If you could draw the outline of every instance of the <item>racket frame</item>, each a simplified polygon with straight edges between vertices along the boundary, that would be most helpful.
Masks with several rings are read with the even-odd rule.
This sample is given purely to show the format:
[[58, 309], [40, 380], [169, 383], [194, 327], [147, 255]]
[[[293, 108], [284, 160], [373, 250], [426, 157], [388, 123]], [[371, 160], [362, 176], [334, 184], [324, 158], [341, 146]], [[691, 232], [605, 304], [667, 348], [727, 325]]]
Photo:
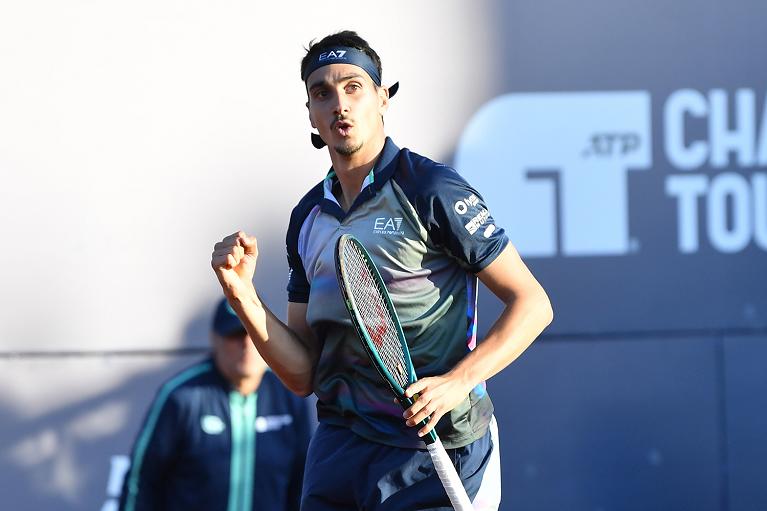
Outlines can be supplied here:
[[[415, 382], [417, 378], [403, 330], [387, 289], [378, 269], [369, 254], [360, 241], [350, 234], [343, 234], [337, 239], [335, 254], [335, 265], [338, 279], [344, 300], [344, 304], [352, 319], [352, 323], [359, 337], [366, 352], [373, 361], [373, 365], [390, 388], [404, 409], [408, 408], [413, 405], [418, 396], [411, 398], [405, 396], [405, 390], [387, 369], [370, 335], [364, 325], [364, 321], [355, 302], [352, 294], [346, 289], [350, 282], [347, 276], [346, 269], [341, 260], [342, 247], [347, 243], [352, 243], [358, 248], [366, 266], [370, 271], [378, 291], [384, 302], [387, 312], [395, 327], [396, 334], [404, 356], [407, 375], [409, 385]], [[437, 441], [436, 432], [432, 429], [423, 439], [427, 446]], [[427, 424], [429, 417], [427, 417], [418, 424], [423, 427]]]
[[[345, 243], [353, 243], [358, 248], [366, 266], [368, 267], [393, 323], [404, 355], [410, 385], [417, 379], [401, 324], [381, 275], [364, 246], [352, 235], [344, 234], [337, 240], [335, 254], [335, 263], [338, 280], [343, 296], [345, 305], [350, 315], [351, 321], [364, 348], [376, 369], [405, 409], [409, 408], [414, 402], [414, 398], [407, 398], [404, 394], [405, 390], [388, 371], [371, 337], [368, 333], [352, 295], [347, 289], [348, 281], [340, 254]], [[441, 482], [455, 511], [472, 511], [473, 507], [460, 478], [444, 447], [433, 428], [423, 439]], [[429, 416], [419, 424], [427, 424]]]

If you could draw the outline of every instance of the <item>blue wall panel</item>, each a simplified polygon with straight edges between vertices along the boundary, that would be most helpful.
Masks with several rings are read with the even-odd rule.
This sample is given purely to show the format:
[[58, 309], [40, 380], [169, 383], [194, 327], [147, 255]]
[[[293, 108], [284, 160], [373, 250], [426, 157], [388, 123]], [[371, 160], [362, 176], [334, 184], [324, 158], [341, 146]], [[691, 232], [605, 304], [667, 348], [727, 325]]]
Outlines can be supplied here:
[[538, 341], [521, 359], [488, 383], [495, 406], [500, 429], [504, 495], [502, 509], [546, 511], [577, 510], [721, 510], [724, 497], [720, 418], [721, 398], [718, 382], [718, 341], [711, 338]]
[[767, 509], [767, 410], [767, 370], [764, 365], [767, 360], [767, 335], [744, 337], [729, 337], [725, 340], [724, 349], [726, 419], [729, 496], [729, 511], [747, 511]]

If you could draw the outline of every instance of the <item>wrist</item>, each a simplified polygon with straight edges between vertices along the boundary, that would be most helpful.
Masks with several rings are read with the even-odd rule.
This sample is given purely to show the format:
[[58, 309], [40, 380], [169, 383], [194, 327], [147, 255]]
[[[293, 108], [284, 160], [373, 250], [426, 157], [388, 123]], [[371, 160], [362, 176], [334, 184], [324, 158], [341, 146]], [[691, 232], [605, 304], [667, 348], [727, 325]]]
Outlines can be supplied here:
[[468, 395], [471, 391], [479, 382], [475, 380], [466, 364], [461, 362], [448, 373], [449, 377], [459, 385], [465, 392]]
[[244, 285], [225, 289], [225, 293], [226, 297], [232, 307], [236, 309], [242, 309], [254, 306], [262, 309], [262, 304], [252, 283], [242, 284]]

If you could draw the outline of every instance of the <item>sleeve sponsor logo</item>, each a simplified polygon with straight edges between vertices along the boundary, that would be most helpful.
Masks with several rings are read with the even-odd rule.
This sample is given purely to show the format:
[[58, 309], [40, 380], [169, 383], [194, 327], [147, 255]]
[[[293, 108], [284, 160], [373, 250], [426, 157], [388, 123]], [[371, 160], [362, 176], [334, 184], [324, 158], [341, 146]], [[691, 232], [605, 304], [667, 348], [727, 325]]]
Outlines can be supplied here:
[[467, 213], [469, 207], [474, 207], [479, 203], [479, 199], [475, 194], [471, 194], [468, 198], [461, 200], [457, 201], [454, 205], [454, 209], [458, 214], [462, 215]]
[[488, 209], [481, 208], [479, 213], [468, 222], [465, 226], [466, 230], [472, 235], [479, 230], [480, 227], [485, 224], [490, 215]]
[[[455, 202], [454, 207], [454, 211], [460, 215], [464, 215], [468, 213], [470, 208], [474, 208], [479, 211], [469, 222], [464, 225], [465, 229], [469, 232], [470, 235], [474, 235], [487, 221], [490, 215], [489, 211], [485, 208], [479, 205], [480, 201], [476, 194], [471, 194], [466, 198]], [[495, 226], [491, 224], [484, 229], [483, 234], [484, 237], [489, 238], [495, 230]]]

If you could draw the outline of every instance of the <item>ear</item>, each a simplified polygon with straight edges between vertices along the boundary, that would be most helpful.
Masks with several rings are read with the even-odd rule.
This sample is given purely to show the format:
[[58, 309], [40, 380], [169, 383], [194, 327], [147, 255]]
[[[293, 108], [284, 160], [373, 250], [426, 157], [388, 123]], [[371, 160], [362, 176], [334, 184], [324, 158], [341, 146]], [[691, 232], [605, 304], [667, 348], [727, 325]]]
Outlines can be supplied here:
[[379, 100], [379, 112], [382, 116], [388, 109], [389, 99], [389, 90], [385, 87], [382, 86], [377, 89]]
[[311, 127], [316, 129], [316, 125], [313, 118], [311, 111], [309, 108], [309, 102], [308, 100], [305, 104], [306, 107], [308, 112], [309, 119], [311, 126]]

